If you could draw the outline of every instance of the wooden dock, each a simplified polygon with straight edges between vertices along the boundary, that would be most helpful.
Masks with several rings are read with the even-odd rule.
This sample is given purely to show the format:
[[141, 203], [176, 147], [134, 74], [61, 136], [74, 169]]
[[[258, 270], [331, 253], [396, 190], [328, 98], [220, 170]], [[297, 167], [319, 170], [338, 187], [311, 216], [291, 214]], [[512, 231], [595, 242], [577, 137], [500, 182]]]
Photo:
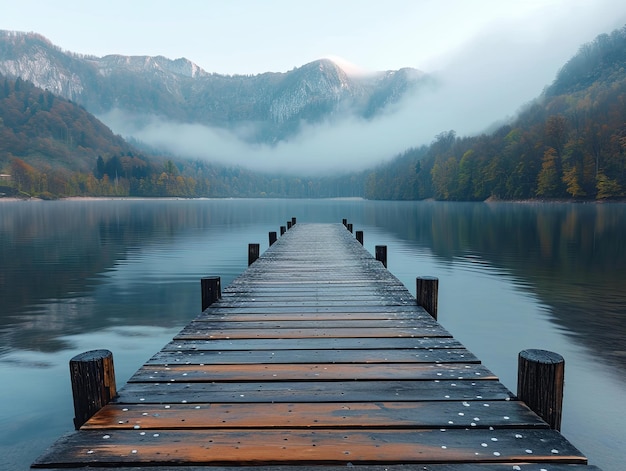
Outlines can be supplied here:
[[362, 247], [342, 224], [296, 224], [224, 291], [221, 297], [147, 362], [119, 392], [119, 397], [101, 410], [78, 431], [62, 438], [32, 465], [37, 468], [54, 469], [77, 467], [170, 470], [221, 470], [251, 466], [292, 471], [317, 468], [329, 470], [351, 466], [380, 471], [391, 469], [433, 471], [515, 470], [586, 471], [596, 470], [577, 449], [510, 393], [487, 368], [428, 314], [403, 285]]

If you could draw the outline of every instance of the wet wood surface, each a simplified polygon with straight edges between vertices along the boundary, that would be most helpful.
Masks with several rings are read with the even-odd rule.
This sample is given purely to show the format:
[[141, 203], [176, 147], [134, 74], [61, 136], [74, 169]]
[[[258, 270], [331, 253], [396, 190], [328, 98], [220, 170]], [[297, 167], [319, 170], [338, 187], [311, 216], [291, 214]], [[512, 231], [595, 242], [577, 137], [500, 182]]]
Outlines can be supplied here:
[[485, 366], [424, 311], [405, 287], [363, 248], [341, 224], [308, 225], [297, 223], [222, 292], [222, 298], [210, 306], [139, 370], [119, 392], [119, 397], [96, 414], [77, 432], [62, 438], [32, 465], [39, 468], [56, 469], [72, 467], [179, 470], [235, 470], [254, 465], [257, 470], [332, 470], [349, 465], [368, 471], [430, 471], [518, 470], [592, 471], [581, 452], [513, 396]]

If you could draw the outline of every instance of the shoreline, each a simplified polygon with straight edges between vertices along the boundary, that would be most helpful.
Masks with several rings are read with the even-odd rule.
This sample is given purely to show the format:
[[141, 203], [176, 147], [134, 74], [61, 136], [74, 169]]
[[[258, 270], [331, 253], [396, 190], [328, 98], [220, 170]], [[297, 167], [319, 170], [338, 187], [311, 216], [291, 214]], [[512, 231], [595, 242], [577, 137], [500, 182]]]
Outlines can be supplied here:
[[282, 199], [287, 200], [306, 199], [319, 200], [356, 199], [364, 201], [430, 202], [463, 203], [473, 202], [477, 203], [494, 204], [510, 203], [521, 204], [609, 204], [613, 203], [622, 204], [626, 203], [626, 198], [605, 199], [599, 200], [565, 199], [533, 199], [507, 200], [491, 198], [481, 201], [452, 201], [436, 200], [431, 198], [422, 200], [368, 200], [364, 198], [272, 198], [246, 197], [198, 197], [194, 198], [184, 197], [163, 197], [119, 196], [70, 196], [53, 199], [46, 199], [34, 197], [29, 198], [9, 197], [0, 197], [0, 203], [29, 202], [62, 201], [169, 201], [173, 200], [177, 201], [226, 200], [238, 199], [243, 200], [248, 199], [261, 200]]

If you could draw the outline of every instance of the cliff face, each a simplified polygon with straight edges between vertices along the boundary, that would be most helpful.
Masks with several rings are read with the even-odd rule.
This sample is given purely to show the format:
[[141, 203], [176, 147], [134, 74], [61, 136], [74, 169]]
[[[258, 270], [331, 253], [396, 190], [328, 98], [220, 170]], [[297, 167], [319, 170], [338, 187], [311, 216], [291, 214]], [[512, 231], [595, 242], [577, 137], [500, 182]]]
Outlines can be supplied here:
[[20, 78], [33, 82], [36, 86], [78, 103], [94, 114], [102, 115], [114, 109], [130, 112], [139, 115], [154, 115], [183, 122], [198, 123], [227, 128], [248, 123], [260, 124], [258, 132], [251, 136], [252, 140], [270, 142], [287, 138], [296, 131], [302, 122], [320, 122], [340, 113], [347, 113], [366, 118], [373, 118], [387, 106], [402, 99], [408, 91], [419, 86], [429, 79], [416, 69], [382, 72], [365, 76], [350, 75], [334, 62], [326, 59], [313, 62], [285, 73], [267, 73], [251, 76], [228, 76], [207, 72], [192, 62], [183, 58], [172, 60], [163, 57], [110, 55], [105, 57], [83, 56], [63, 51], [38, 34], [0, 31], [0, 73], [12, 78]]

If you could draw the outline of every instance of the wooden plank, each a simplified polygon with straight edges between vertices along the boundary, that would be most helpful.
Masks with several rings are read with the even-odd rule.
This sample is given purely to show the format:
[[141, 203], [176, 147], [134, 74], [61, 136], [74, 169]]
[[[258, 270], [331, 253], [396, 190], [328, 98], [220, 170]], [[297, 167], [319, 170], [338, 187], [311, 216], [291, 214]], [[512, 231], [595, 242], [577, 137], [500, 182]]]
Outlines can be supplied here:
[[173, 382], [224, 381], [235, 382], [258, 381], [303, 381], [322, 380], [326, 381], [347, 380], [427, 380], [446, 379], [461, 380], [465, 379], [480, 380], [491, 380], [498, 379], [490, 371], [480, 365], [463, 365], [455, 364], [451, 366], [435, 365], [430, 363], [342, 364], [323, 363], [319, 364], [304, 363], [300, 364], [251, 364], [171, 365], [167, 366], [147, 365], [139, 369], [128, 382], [153, 382], [166, 381]]
[[116, 402], [120, 404], [145, 403], [167, 403], [245, 402], [358, 402], [464, 400], [510, 400], [514, 395], [497, 380], [457, 380], [410, 381], [348, 381], [279, 382], [208, 383], [204, 382], [194, 383], [173, 382], [161, 383], [129, 383], [118, 392], [119, 396]]
[[279, 320], [259, 321], [249, 320], [244, 322], [240, 321], [230, 320], [227, 318], [218, 320], [209, 318], [199, 318], [194, 321], [206, 329], [219, 330], [242, 330], [246, 329], [267, 330], [320, 329], [386, 329], [409, 329], [418, 330], [425, 326], [436, 327], [436, 324], [431, 319], [427, 321], [412, 319], [387, 319], [365, 320], [359, 319], [337, 320]]
[[216, 321], [220, 320], [229, 321], [246, 322], [250, 321], [254, 322], [271, 321], [275, 320], [280, 321], [296, 321], [300, 320], [319, 321], [371, 320], [408, 320], [427, 319], [424, 313], [417, 314], [409, 311], [401, 312], [318, 312], [314, 313], [308, 312], [247, 312], [238, 310], [238, 312], [221, 310], [227, 314], [218, 314], [216, 310], [211, 310], [200, 316], [195, 319], [197, 321]]
[[358, 350], [427, 349], [436, 349], [463, 348], [459, 341], [451, 337], [427, 337], [425, 338], [386, 338], [382, 339], [370, 338], [330, 338], [308, 339], [233, 339], [221, 340], [217, 339], [211, 340], [179, 340], [170, 342], [163, 348], [161, 352], [194, 351], [252, 350], [256, 351], [263, 350], [313, 350], [317, 349], [334, 350], [347, 350], [354, 349]]
[[[465, 349], [421, 350], [416, 349], [376, 350], [287, 350], [280, 349], [255, 351], [251, 349], [239, 348], [235, 350], [210, 350], [195, 352], [161, 352], [152, 357], [146, 365], [165, 364], [229, 365], [242, 364], [291, 364], [296, 365], [314, 362], [330, 364], [335, 363], [353, 364], [360, 363], [366, 364], [385, 363], [428, 363], [444, 365], [448, 363], [478, 363], [479, 361], [472, 353]], [[236, 340], [240, 344], [246, 340]]]
[[222, 465], [235, 464], [242, 465], [295, 464], [380, 463], [481, 462], [526, 462], [531, 461], [547, 463], [558, 460], [571, 463], [586, 463], [586, 458], [557, 432], [550, 430], [520, 429], [486, 430], [482, 429], [408, 430], [328, 430], [324, 429], [306, 430], [296, 429], [251, 431], [239, 429], [222, 430], [153, 430], [149, 432], [134, 430], [116, 430], [104, 435], [99, 431], [83, 430], [38, 460], [37, 465], [48, 465], [84, 463], [92, 465], [106, 465], [155, 463], [166, 464], [183, 463], [204, 465], [211, 464]]
[[263, 330], [246, 328], [236, 329], [221, 329], [217, 330], [209, 328], [205, 323], [194, 321], [182, 330], [174, 339], [227, 339], [244, 338], [248, 339], [291, 338], [370, 338], [401, 337], [410, 338], [430, 336], [449, 337], [449, 333], [444, 329], [435, 325], [431, 326], [381, 329], [373, 328], [326, 328]]
[[133, 429], [138, 426], [143, 430], [158, 429], [203, 428], [367, 428], [500, 428], [548, 428], [546, 424], [523, 403], [515, 401], [438, 401], [440, 402], [318, 403], [307, 404], [297, 403], [276, 403], [264, 404], [254, 403], [224, 404], [220, 403], [157, 405], [140, 404], [128, 406], [117, 404], [110, 404], [84, 425], [82, 429]]
[[365, 306], [351, 305], [341, 306], [341, 310], [336, 306], [329, 306], [321, 304], [313, 306], [300, 307], [292, 305], [288, 303], [271, 307], [265, 306], [246, 305], [236, 304], [238, 303], [229, 304], [223, 302], [210, 309], [210, 312], [204, 315], [223, 315], [247, 313], [254, 314], [269, 314], [276, 313], [299, 314], [334, 313], [342, 313], [346, 314], [355, 313], [382, 313], [386, 314], [399, 313], [424, 313], [423, 309], [415, 306], [406, 304], [388, 305], [369, 305]]
[[[423, 463], [419, 464], [399, 465], [372, 465], [358, 464], [356, 471], [512, 471], [548, 471], [544, 463], [516, 463], [515, 465], [499, 463], [434, 463]], [[158, 466], [142, 465], [140, 471], [251, 471], [249, 466], [235, 466], [231, 465], [225, 466], [184, 466], [163, 464]], [[313, 465], [303, 464], [301, 465], [277, 465], [255, 466], [253, 471], [346, 471], [346, 465]], [[595, 466], [589, 465], [555, 463], [550, 462], [549, 471], [602, 471]], [[128, 466], [115, 466], [115, 471], [139, 471], [136, 466]], [[89, 471], [110, 471], [111, 467], [89, 466]], [[52, 468], [45, 466], [49, 471], [66, 471], [68, 468]]]

